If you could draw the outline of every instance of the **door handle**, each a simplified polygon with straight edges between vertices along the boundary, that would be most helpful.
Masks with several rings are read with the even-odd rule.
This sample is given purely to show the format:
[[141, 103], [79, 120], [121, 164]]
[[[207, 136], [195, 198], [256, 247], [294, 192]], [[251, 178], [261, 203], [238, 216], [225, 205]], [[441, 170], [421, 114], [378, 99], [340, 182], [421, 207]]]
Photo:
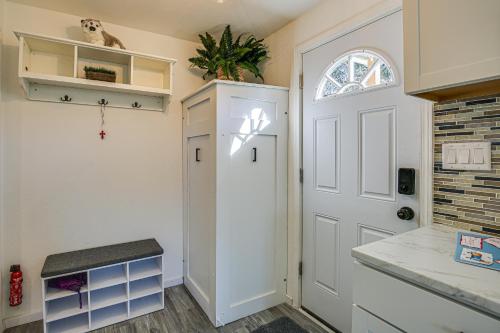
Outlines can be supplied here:
[[253, 148], [252, 149], [252, 162], [257, 162], [257, 148], [255, 147]]
[[196, 148], [195, 151], [195, 158], [196, 162], [200, 162], [201, 160], [199, 154], [201, 149], [200, 148]]
[[401, 207], [397, 212], [397, 216], [402, 220], [412, 220], [415, 216], [414, 210], [412, 208], [408, 207]]

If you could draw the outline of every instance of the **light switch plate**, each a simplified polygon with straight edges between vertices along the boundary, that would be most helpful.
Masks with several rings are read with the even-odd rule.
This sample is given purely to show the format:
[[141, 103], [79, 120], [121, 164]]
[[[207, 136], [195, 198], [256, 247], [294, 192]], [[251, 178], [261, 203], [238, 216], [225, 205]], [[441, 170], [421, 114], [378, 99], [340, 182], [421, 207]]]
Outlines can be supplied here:
[[442, 149], [442, 153], [443, 169], [454, 170], [474, 170], [483, 171], [491, 170], [491, 142], [470, 142], [468, 143], [459, 143], [443, 144]]

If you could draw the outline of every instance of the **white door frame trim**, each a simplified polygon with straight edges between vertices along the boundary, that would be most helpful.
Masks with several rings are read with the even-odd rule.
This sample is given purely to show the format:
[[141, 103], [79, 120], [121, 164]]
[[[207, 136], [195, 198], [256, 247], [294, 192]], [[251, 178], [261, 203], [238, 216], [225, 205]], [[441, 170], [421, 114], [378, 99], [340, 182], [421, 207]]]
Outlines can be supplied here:
[[[289, 106], [289, 119], [288, 198], [288, 262], [287, 295], [290, 304], [296, 307], [301, 307], [302, 302], [301, 295], [301, 279], [298, 268], [302, 258], [302, 203], [303, 198], [302, 185], [300, 181], [300, 174], [302, 166], [302, 91], [300, 85], [303, 65], [302, 58], [304, 54], [324, 44], [330, 42], [380, 19], [402, 10], [401, 0], [386, 0], [358, 14], [330, 29], [298, 45], [294, 50], [290, 85]], [[432, 224], [432, 175], [433, 165], [432, 142], [432, 103], [426, 103], [422, 111], [422, 161], [419, 180], [420, 194], [420, 226]]]

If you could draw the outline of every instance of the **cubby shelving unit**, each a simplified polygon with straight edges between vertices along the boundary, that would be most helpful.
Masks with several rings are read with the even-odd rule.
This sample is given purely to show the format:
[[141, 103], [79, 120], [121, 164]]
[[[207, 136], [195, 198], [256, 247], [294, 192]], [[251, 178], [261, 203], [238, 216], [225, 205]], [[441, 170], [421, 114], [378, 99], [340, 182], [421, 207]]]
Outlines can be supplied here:
[[[81, 104], [86, 105], [97, 105], [97, 101], [103, 98], [109, 101], [109, 106], [115, 107], [140, 109], [156, 111], [163, 111], [167, 100], [172, 95], [173, 81], [173, 68], [176, 60], [168, 58], [132, 51], [96, 45], [88, 43], [66, 39], [21, 32], [14, 32], [19, 40], [19, 66], [18, 73], [21, 84], [29, 99], [52, 102]], [[116, 71], [116, 82], [108, 82], [85, 79], [84, 66], [101, 67]], [[65, 96], [69, 96], [70, 100], [60, 100]]]
[[44, 327], [45, 333], [73, 333], [86, 332], [159, 310], [164, 309], [162, 256], [160, 255], [115, 264], [67, 274], [84, 273], [87, 277], [87, 285], [81, 289], [82, 307], [80, 308], [79, 295], [75, 292], [60, 290], [48, 287], [50, 280], [64, 275], [53, 276], [42, 279], [44, 306]]

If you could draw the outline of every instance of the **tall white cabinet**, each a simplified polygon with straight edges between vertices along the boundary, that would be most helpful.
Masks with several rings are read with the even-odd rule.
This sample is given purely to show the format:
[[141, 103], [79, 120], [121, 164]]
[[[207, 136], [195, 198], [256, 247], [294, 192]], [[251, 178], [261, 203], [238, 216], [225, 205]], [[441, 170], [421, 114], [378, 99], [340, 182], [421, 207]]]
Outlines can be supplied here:
[[209, 83], [183, 100], [183, 153], [184, 199], [184, 283], [216, 327], [284, 302], [286, 290], [286, 218], [288, 95], [288, 88], [216, 80]]

